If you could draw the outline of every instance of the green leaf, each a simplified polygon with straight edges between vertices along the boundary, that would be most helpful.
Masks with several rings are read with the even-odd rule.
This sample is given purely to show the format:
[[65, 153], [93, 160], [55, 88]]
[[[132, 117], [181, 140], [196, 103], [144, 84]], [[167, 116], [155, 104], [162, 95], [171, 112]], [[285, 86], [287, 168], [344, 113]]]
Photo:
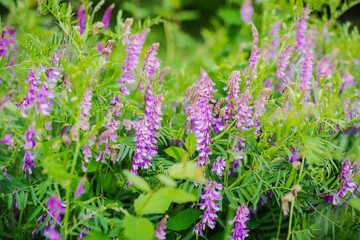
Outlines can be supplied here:
[[196, 222], [201, 214], [201, 212], [195, 209], [187, 209], [185, 210], [180, 212], [175, 216], [170, 218], [167, 224], [167, 228], [171, 230], [178, 231], [186, 229]]
[[207, 179], [205, 177], [204, 179], [203, 170], [202, 168], [198, 168], [194, 162], [187, 162], [183, 163], [177, 163], [172, 166], [168, 169], [169, 175], [171, 177], [177, 179], [186, 179], [195, 180], [201, 183], [207, 183]]
[[350, 199], [348, 202], [350, 205], [360, 211], [360, 199]]
[[[126, 215], [123, 222], [125, 237], [130, 240], [139, 240], [137, 239], [146, 240], [151, 240], [153, 236], [154, 230], [153, 224], [152, 224], [148, 219], [139, 217], [138, 218], [131, 215]], [[97, 239], [101, 239], [103, 238], [99, 238]]]
[[196, 151], [196, 147], [195, 145], [197, 144], [195, 136], [195, 133], [191, 133], [186, 137], [185, 144], [186, 149], [187, 147], [188, 152], [190, 155]]
[[188, 153], [183, 149], [178, 147], [172, 146], [164, 150], [165, 152], [166, 153], [171, 157], [178, 159], [180, 161], [182, 161], [183, 157], [188, 157]]
[[29, 222], [41, 211], [42, 207], [43, 206], [39, 206], [33, 211], [32, 212], [27, 221], [28, 222]]
[[168, 187], [176, 188], [175, 187], [177, 186], [176, 182], [172, 179], [165, 175], [157, 175], [156, 177], [164, 184]]
[[148, 183], [141, 177], [137, 175], [132, 174], [129, 170], [124, 170], [123, 173], [132, 183], [133, 185], [134, 186], [140, 190], [147, 192], [150, 192], [151, 190], [151, 189]]
[[154, 193], [142, 194], [134, 201], [135, 212], [140, 215], [151, 214], [161, 213], [165, 213], [168, 209], [171, 203], [171, 202], [178, 203], [183, 203], [196, 201], [196, 197], [192, 194], [186, 192], [180, 189], [172, 188], [162, 188]]
[[110, 239], [107, 234], [104, 233], [99, 231], [92, 231], [88, 232], [86, 237], [82, 239], [87, 240], [99, 240], [97, 239], [106, 240], [110, 240]]

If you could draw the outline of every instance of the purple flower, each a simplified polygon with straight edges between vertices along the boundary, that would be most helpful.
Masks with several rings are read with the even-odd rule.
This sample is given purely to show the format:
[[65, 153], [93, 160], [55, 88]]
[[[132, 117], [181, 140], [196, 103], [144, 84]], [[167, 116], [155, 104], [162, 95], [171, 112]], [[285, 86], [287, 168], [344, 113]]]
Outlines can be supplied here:
[[88, 116], [90, 115], [90, 111], [92, 106], [91, 99], [92, 101], [93, 88], [91, 85], [87, 87], [83, 98], [81, 103], [80, 110], [80, 117], [82, 121], [80, 128], [83, 130], [87, 130], [88, 128], [87, 119], [88, 121]]
[[100, 152], [98, 156], [93, 156], [97, 158], [96, 161], [100, 161], [99, 160], [103, 155], [103, 159], [102, 162], [105, 163], [105, 154], [111, 155], [111, 153], [109, 147], [109, 140], [115, 143], [118, 136], [115, 132], [119, 127], [121, 122], [113, 119], [110, 119], [109, 123], [106, 126], [107, 130], [102, 133], [99, 137], [97, 142], [97, 146], [99, 146], [104, 143], [105, 143], [105, 150]]
[[212, 97], [211, 93], [217, 91], [212, 88], [215, 84], [207, 75], [207, 74], [203, 69], [201, 72], [201, 76], [198, 80], [192, 98], [190, 102], [189, 113], [188, 121], [191, 121], [193, 125], [192, 131], [195, 132], [195, 137], [197, 141], [197, 150], [199, 154], [199, 158], [197, 160], [197, 165], [206, 165], [209, 161], [209, 157], [207, 156], [211, 154], [211, 150], [209, 147], [211, 141], [210, 136], [210, 128], [212, 121], [212, 107], [209, 102], [216, 102]]
[[301, 157], [300, 157], [298, 149], [294, 147], [293, 147], [291, 148], [290, 149], [291, 155], [286, 157], [284, 157], [290, 161], [290, 162], [294, 162], [298, 161]]
[[149, 124], [146, 119], [144, 119], [137, 122], [134, 122], [134, 128], [136, 132], [136, 135], [133, 140], [137, 143], [136, 148], [135, 154], [133, 159], [133, 163], [131, 173], [136, 174], [137, 174], [138, 167], [147, 169], [149, 166], [152, 159], [152, 154], [150, 155], [148, 154], [153, 152], [156, 147], [152, 142], [150, 137], [152, 133], [150, 129], [149, 128]]
[[14, 142], [12, 134], [5, 134], [3, 138], [1, 139], [0, 143], [3, 144], [10, 146], [13, 145]]
[[[158, 69], [159, 69], [161, 61], [156, 57], [157, 53], [157, 51], [159, 48], [159, 43], [153, 43], [149, 48], [146, 54], [144, 62], [144, 66], [142, 71], [141, 74], [145, 74], [145, 76], [147, 80], [148, 85], [151, 86], [152, 84], [153, 77], [156, 75]], [[140, 84], [140, 88], [143, 92], [144, 91], [144, 87], [143, 80], [142, 78]]]
[[154, 131], [161, 129], [161, 122], [162, 118], [159, 116], [162, 115], [161, 107], [163, 99], [163, 96], [161, 95], [154, 97], [150, 88], [148, 86], [147, 91], [145, 109], [145, 119], [138, 122], [133, 123], [136, 132], [136, 136], [133, 140], [137, 142], [136, 150], [133, 162], [132, 173], [137, 174], [138, 167], [147, 169], [151, 164], [152, 157], [157, 154], [156, 148], [158, 147], [154, 144], [158, 142], [155, 138], [161, 136]]
[[108, 30], [109, 28], [109, 22], [112, 11], [115, 6], [114, 2], [113, 4], [110, 5], [107, 9], [103, 17], [102, 22], [104, 25], [104, 30]]
[[166, 232], [165, 232], [167, 220], [168, 216], [166, 215], [160, 222], [157, 226], [155, 231], [154, 233], [154, 237], [158, 238], [160, 240], [165, 240], [166, 238]]
[[40, 113], [45, 116], [49, 116], [50, 113], [49, 112], [51, 109], [52, 104], [52, 100], [49, 100], [55, 98], [55, 95], [44, 85], [42, 85], [42, 86], [37, 95], [36, 94], [36, 99], [38, 103], [36, 106], [36, 112], [39, 113]]
[[359, 161], [352, 163], [350, 159], [348, 158], [347, 158], [343, 161], [342, 166], [342, 170], [340, 176], [340, 181], [344, 181], [339, 189], [331, 196], [326, 196], [327, 201], [332, 204], [337, 205], [339, 205], [342, 201], [346, 201], [349, 200], [352, 196], [355, 197], [353, 198], [358, 197], [359, 193], [360, 192], [355, 190], [359, 187], [357, 183], [353, 180], [357, 175], [359, 171]]
[[285, 79], [286, 75], [285, 72], [290, 62], [290, 58], [291, 58], [296, 45], [296, 43], [293, 43], [287, 46], [287, 47], [280, 55], [278, 62], [277, 61], [278, 68], [276, 72], [278, 78], [281, 79], [284, 84], [285, 84]]
[[127, 54], [126, 58], [123, 62], [124, 66], [122, 67], [123, 71], [123, 72], [121, 79], [117, 82], [121, 84], [120, 91], [123, 95], [129, 95], [131, 90], [127, 89], [127, 84], [133, 83], [136, 76], [136, 70], [138, 69], [139, 59], [140, 54], [147, 34], [150, 30], [149, 29], [145, 29], [141, 34], [133, 34], [130, 38], [128, 45], [128, 47], [126, 50]]
[[34, 162], [36, 154], [28, 150], [34, 149], [37, 143], [35, 139], [36, 137], [36, 135], [34, 127], [31, 124], [24, 136], [25, 142], [24, 148], [25, 150], [25, 154], [23, 159], [24, 163], [22, 169], [22, 171], [28, 170], [30, 176], [32, 173], [32, 169], [30, 168], [35, 168], [36, 166], [36, 164]]
[[[258, 47], [259, 35], [255, 25], [251, 22], [252, 27], [253, 41], [253, 48], [249, 59], [249, 63], [247, 67], [243, 70], [243, 75], [251, 69], [251, 72], [254, 72], [255, 68], [257, 67], [260, 56], [260, 50]], [[248, 76], [247, 80], [247, 84], [250, 84], [250, 79]]]
[[300, 85], [300, 91], [304, 92], [305, 90], [304, 98], [304, 102], [306, 102], [309, 100], [310, 96], [311, 83], [310, 81], [313, 76], [312, 74], [314, 61], [313, 63], [313, 44], [310, 40], [305, 51], [303, 56], [302, 57], [301, 61], [302, 67], [301, 65]]
[[123, 30], [122, 35], [123, 40], [122, 41], [123, 45], [127, 44], [129, 40], [128, 39], [129, 34], [130, 36], [131, 31], [131, 27], [133, 23], [133, 19], [131, 18], [126, 18], [125, 21]]
[[228, 94], [224, 101], [228, 104], [223, 108], [224, 112], [224, 118], [226, 122], [226, 126], [229, 124], [227, 119], [234, 118], [235, 113], [236, 111], [235, 107], [239, 100], [239, 95], [240, 89], [239, 91], [240, 72], [238, 71], [233, 71], [230, 75], [229, 80], [228, 78], [228, 83], [227, 87], [224, 88], [224, 90], [228, 90]]
[[53, 221], [53, 219], [55, 219], [55, 223], [59, 225], [61, 224], [61, 219], [60, 215], [65, 213], [65, 210], [62, 205], [59, 197], [55, 194], [53, 194], [51, 198], [47, 201], [47, 205], [49, 209], [49, 213], [52, 218], [50, 221], [50, 225]]
[[[249, 93], [245, 92], [245, 93], [240, 94], [240, 96], [236, 113], [234, 119], [238, 121], [235, 124], [235, 128], [241, 132], [252, 128], [253, 124], [253, 107], [249, 105], [251, 99], [251, 95]], [[241, 148], [245, 148], [245, 143], [243, 137], [240, 137], [238, 141], [240, 142]], [[236, 151], [240, 150], [238, 146], [237, 145], [235, 151]]]
[[295, 26], [298, 27], [298, 30], [296, 31], [297, 35], [297, 45], [296, 50], [300, 50], [305, 51], [307, 42], [307, 38], [306, 34], [307, 28], [307, 20], [309, 19], [309, 15], [310, 11], [309, 5], [306, 5], [304, 9], [304, 15], [303, 17], [299, 19], [299, 21], [295, 23]]
[[83, 5], [81, 5], [79, 9], [77, 14], [79, 21], [79, 29], [81, 34], [85, 33], [84, 32], [86, 17], [85, 10], [85, 6]]
[[60, 235], [56, 230], [54, 226], [50, 228], [46, 230], [45, 229], [44, 236], [47, 237], [48, 240], [61, 240], [61, 236]]
[[[9, 65], [6, 63], [4, 66], [5, 67], [13, 66], [14, 65], [16, 56], [14, 52], [16, 51], [16, 47], [15, 46], [17, 43], [15, 39], [15, 29], [12, 27], [6, 28], [8, 27], [4, 27], [1, 32], [0, 51], [0, 56], [4, 56], [5, 63], [6, 62], [8, 62], [9, 52], [12, 52], [11, 59]], [[15, 76], [15, 74], [11, 68], [8, 68], [8, 71]], [[0, 77], [0, 82], [2, 82], [2, 80]]]
[[309, 17], [310, 10], [309, 5], [306, 5], [304, 9], [304, 16], [298, 20], [294, 25], [300, 28], [297, 31], [297, 50], [301, 50], [303, 53], [299, 62], [301, 66], [300, 85], [300, 91], [304, 92], [304, 97], [303, 104], [309, 100], [310, 96], [311, 83], [310, 81], [312, 77], [313, 64], [313, 56], [314, 40], [311, 34], [307, 33], [307, 21]]
[[15, 90], [12, 90], [8, 91], [5, 95], [5, 96], [0, 99], [0, 111], [2, 111], [7, 103], [8, 101], [9, 103], [11, 99], [13, 94], [17, 91]]
[[212, 167], [211, 171], [216, 173], [219, 177], [221, 180], [221, 176], [225, 175], [224, 174], [224, 170], [226, 166], [225, 158], [226, 160], [226, 158], [217, 157], [216, 160], [217, 161], [213, 163], [213, 167]]
[[84, 187], [83, 187], [86, 180], [85, 176], [84, 178], [81, 179], [79, 184], [76, 190], [75, 197], [79, 197], [81, 194], [85, 193], [85, 191]]
[[256, 100], [254, 104], [254, 118], [256, 118], [256, 119], [262, 116], [266, 111], [266, 105], [268, 97], [269, 99], [269, 94], [271, 91], [272, 90], [268, 88], [264, 88], [261, 92], [257, 99]]
[[236, 240], [243, 240], [250, 235], [248, 235], [249, 230], [246, 230], [247, 225], [247, 221], [251, 218], [249, 218], [250, 212], [248, 208], [243, 204], [241, 204], [238, 208], [235, 216], [233, 220], [228, 222], [231, 224], [235, 223], [235, 226], [232, 231], [233, 235], [232, 235], [231, 239]]
[[204, 193], [199, 197], [202, 199], [203, 203], [198, 203], [199, 207], [201, 210], [205, 210], [204, 214], [199, 217], [202, 219], [200, 224], [198, 222], [194, 228], [194, 232], [198, 235], [199, 233], [202, 237], [203, 235], [203, 230], [205, 230], [206, 225], [212, 229], [215, 227], [217, 217], [216, 212], [220, 210], [220, 207], [218, 207], [222, 204], [219, 202], [216, 203], [215, 201], [220, 201], [224, 197], [222, 197], [220, 192], [216, 191], [217, 190], [221, 191], [222, 189], [222, 185], [214, 181], [210, 181], [204, 188]]
[[113, 50], [115, 42], [116, 41], [111, 39], [107, 41], [103, 49], [102, 50], [102, 56], [107, 60], [108, 60], [111, 54], [111, 53]]
[[351, 88], [357, 85], [357, 81], [350, 73], [346, 73], [343, 77], [340, 87], [339, 92], [341, 93], [345, 87], [346, 85], [350, 88]]
[[79, 238], [78, 236], [77, 240], [80, 240], [87, 236], [86, 232], [90, 231], [89, 230], [89, 228], [85, 226], [81, 226], [81, 229], [85, 231], [80, 231]]
[[253, 8], [251, 0], [245, 0], [240, 10], [240, 12], [242, 19], [246, 22], [251, 22], [252, 20], [252, 16], [254, 12], [254, 8]]

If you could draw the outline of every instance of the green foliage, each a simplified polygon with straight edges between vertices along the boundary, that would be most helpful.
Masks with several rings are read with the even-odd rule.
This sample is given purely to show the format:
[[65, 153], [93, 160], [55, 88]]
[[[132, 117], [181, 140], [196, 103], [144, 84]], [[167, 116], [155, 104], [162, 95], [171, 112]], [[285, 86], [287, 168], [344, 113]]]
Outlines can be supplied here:
[[[163, 218], [169, 217], [166, 231], [167, 239], [199, 239], [192, 231], [205, 211], [197, 205], [205, 200], [200, 197], [211, 180], [223, 185], [215, 229], [204, 229], [204, 239], [228, 239], [234, 226], [229, 224], [241, 204], [247, 205], [251, 212], [248, 223], [249, 239], [360, 239], [359, 212], [359, 169], [360, 137], [357, 133], [359, 126], [359, 84], [360, 34], [355, 25], [339, 21], [360, 1], [274, 1], [270, 0], [250, 1], [255, 9], [251, 19], [259, 32], [259, 63], [245, 71], [253, 50], [251, 25], [242, 20], [239, 10], [245, 1], [169, 1], [68, 1], [0, 0], [0, 4], [9, 12], [2, 11], [0, 29], [4, 32], [15, 28], [15, 47], [7, 46], [0, 58], [0, 186], [0, 239], [20, 239], [43, 238], [45, 230], [53, 226], [63, 239], [76, 239], [86, 232], [84, 239], [154, 239], [155, 229]], [[231, 116], [227, 125], [223, 106], [230, 102], [234, 103], [229, 112], [239, 114], [239, 102], [227, 100], [219, 105], [211, 102], [212, 124], [208, 129], [210, 154], [206, 166], [197, 166], [201, 141], [197, 138], [188, 114], [189, 103], [183, 100], [188, 88], [196, 85], [200, 69], [204, 69], [215, 84], [212, 97], [218, 102], [228, 96], [228, 79], [232, 70], [240, 71], [239, 94], [250, 94], [248, 107], [254, 110], [263, 92], [271, 90], [264, 102], [264, 113], [249, 127]], [[146, 52], [154, 41], [160, 43], [158, 57], [162, 60], [161, 67], [152, 81], [153, 95], [163, 94], [161, 129], [154, 129], [160, 136], [155, 138], [157, 155], [146, 156], [150, 163], [144, 168], [139, 167], [137, 175], [131, 173], [134, 156], [139, 153], [136, 125], [150, 113], [145, 111], [148, 91], [140, 91], [140, 80], [147, 86], [151, 85], [143, 71]], [[305, 103], [299, 66], [303, 53], [297, 49], [291, 58], [287, 72], [292, 81], [282, 81], [277, 75], [279, 57], [289, 44], [298, 42], [296, 33], [300, 28], [294, 24], [305, 14], [303, 8], [308, 3], [310, 7], [307, 34], [311, 34], [314, 46], [310, 101]], [[127, 51], [126, 20], [130, 13], [134, 20], [130, 34], [138, 34], [147, 28], [151, 28], [140, 54], [138, 69], [134, 71], [135, 83], [129, 84], [130, 95], [126, 96], [119, 91]], [[60, 70], [55, 81], [49, 114], [39, 114], [40, 105], [30, 104], [27, 113], [23, 111], [30, 85], [28, 78], [30, 69], [37, 72], [41, 87], [46, 85], [52, 70]], [[65, 209], [58, 224], [50, 214], [48, 200], [55, 195], [59, 197]], [[99, 25], [106, 8], [113, 2], [115, 3], [108, 31]], [[92, 91], [91, 108], [83, 123], [83, 102], [90, 87]], [[30, 126], [34, 126], [36, 145], [28, 150], [25, 145], [30, 140], [25, 136]], [[25, 153], [35, 154], [31, 175], [23, 166]], [[332, 73], [320, 76], [321, 60], [328, 56]], [[283, 200], [298, 185], [302, 186], [294, 200], [284, 207]], [[345, 158], [354, 166], [351, 179], [343, 177]], [[223, 158], [226, 164], [220, 176], [213, 168], [218, 158]], [[77, 12], [84, 3], [84, 28], [81, 34]], [[101, 141], [115, 120], [119, 123], [113, 130], [111, 138]], [[104, 48], [109, 39], [116, 41], [108, 56]], [[83, 179], [85, 193], [75, 197], [79, 183]], [[347, 73], [354, 77], [353, 87], [344, 80]], [[12, 144], [4, 143], [7, 134], [11, 134]], [[349, 191], [344, 191], [346, 184], [358, 187]], [[165, 74], [160, 74], [166, 65], [171, 69]], [[196, 25], [205, 21], [206, 29]], [[288, 160], [298, 153], [296, 162]], [[59, 63], [55, 64], [54, 53], [59, 57]], [[287, 216], [283, 214], [284, 208], [290, 212]], [[130, 131], [126, 121], [132, 122]]]

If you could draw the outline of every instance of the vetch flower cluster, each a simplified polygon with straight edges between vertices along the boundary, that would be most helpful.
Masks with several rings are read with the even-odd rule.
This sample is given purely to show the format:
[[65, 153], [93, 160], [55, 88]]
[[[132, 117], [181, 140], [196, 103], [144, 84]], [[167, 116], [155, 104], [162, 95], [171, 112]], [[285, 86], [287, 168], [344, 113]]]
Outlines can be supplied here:
[[249, 218], [250, 212], [246, 205], [242, 204], [238, 207], [238, 208], [235, 216], [233, 220], [228, 222], [231, 224], [231, 225], [235, 223], [235, 225], [232, 231], [233, 235], [232, 235], [231, 239], [236, 240], [244, 240], [249, 234], [248, 235], [249, 230], [246, 230], [247, 225], [247, 221], [251, 218]]
[[[153, 43], [149, 48], [145, 56], [144, 65], [143, 69], [141, 73], [142, 74], [144, 74], [147, 80], [149, 86], [153, 85], [152, 84], [152, 81], [158, 70], [160, 66], [161, 62], [161, 60], [156, 57], [157, 53], [157, 51], [159, 48], [159, 43]], [[143, 79], [141, 79], [140, 84], [140, 88], [143, 92], [144, 90], [144, 88]]]
[[155, 145], [158, 141], [154, 138], [161, 136], [155, 130], [161, 130], [161, 122], [162, 118], [159, 116], [162, 115], [161, 107], [163, 99], [163, 95], [158, 95], [154, 98], [150, 86], [147, 89], [146, 101], [145, 106], [145, 118], [138, 122], [134, 122], [133, 125], [136, 131], [136, 136], [133, 140], [137, 142], [137, 146], [133, 162], [132, 173], [137, 174], [138, 167], [147, 169], [151, 164], [152, 157], [157, 154], [157, 146]]
[[166, 234], [165, 229], [166, 231], [166, 225], [168, 216], [166, 215], [167, 216], [163, 217], [159, 224], [158, 224], [154, 233], [154, 237], [158, 238], [160, 240], [165, 240], [166, 238]]
[[205, 230], [206, 225], [212, 229], [215, 227], [216, 223], [217, 216], [216, 212], [220, 210], [220, 207], [221, 203], [215, 201], [221, 201], [223, 197], [221, 195], [219, 191], [223, 190], [222, 189], [222, 185], [214, 181], [210, 181], [204, 188], [204, 192], [201, 196], [200, 199], [201, 198], [203, 202], [198, 204], [201, 210], [205, 210], [204, 214], [199, 217], [202, 219], [201, 222], [196, 224], [194, 228], [194, 232], [198, 235], [199, 233], [202, 237], [203, 235], [203, 230]]
[[34, 127], [31, 124], [24, 136], [25, 142], [24, 148], [25, 150], [25, 154], [23, 160], [24, 164], [23, 162], [22, 172], [23, 170], [25, 172], [27, 169], [30, 176], [32, 173], [32, 168], [35, 168], [36, 166], [35, 162], [34, 162], [36, 154], [30, 150], [34, 149], [37, 143], [35, 139], [36, 139], [36, 135]]
[[207, 156], [211, 154], [211, 150], [209, 147], [211, 141], [210, 134], [210, 127], [212, 123], [212, 115], [213, 117], [212, 108], [213, 108], [210, 104], [210, 102], [216, 102], [212, 97], [211, 93], [217, 91], [212, 88], [215, 84], [207, 75], [207, 74], [203, 69], [201, 72], [201, 76], [198, 80], [190, 103], [188, 121], [191, 121], [192, 125], [192, 130], [195, 134], [195, 137], [197, 141], [197, 145], [196, 145], [199, 156], [196, 163], [199, 165], [206, 165], [209, 161], [209, 157]]
[[122, 67], [123, 71], [121, 78], [121, 79], [117, 82], [121, 84], [120, 91], [123, 95], [129, 95], [130, 91], [127, 87], [127, 85], [132, 83], [136, 80], [134, 80], [136, 77], [136, 72], [138, 68], [139, 61], [139, 57], [147, 34], [150, 30], [149, 29], [145, 29], [141, 34], [133, 34], [130, 38], [127, 49], [125, 50], [127, 53], [126, 59], [123, 62], [124, 66]]

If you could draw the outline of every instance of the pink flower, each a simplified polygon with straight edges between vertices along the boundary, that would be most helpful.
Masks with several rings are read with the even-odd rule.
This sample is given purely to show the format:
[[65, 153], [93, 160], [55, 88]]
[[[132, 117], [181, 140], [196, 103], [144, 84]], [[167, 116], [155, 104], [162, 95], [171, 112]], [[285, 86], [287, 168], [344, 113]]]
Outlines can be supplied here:
[[107, 9], [103, 17], [102, 23], [104, 24], [104, 30], [108, 30], [109, 28], [109, 22], [112, 11], [115, 6], [114, 2], [113, 4], [110, 5]]
[[209, 157], [207, 156], [211, 154], [211, 150], [209, 147], [211, 141], [210, 136], [210, 127], [212, 123], [212, 107], [209, 102], [216, 102], [212, 97], [211, 93], [217, 91], [212, 88], [215, 84], [207, 75], [207, 73], [203, 70], [201, 70], [201, 76], [198, 80], [192, 97], [190, 103], [188, 114], [189, 114], [188, 121], [191, 121], [193, 125], [192, 131], [195, 133], [195, 137], [197, 141], [197, 150], [199, 154], [199, 158], [197, 160], [197, 165], [206, 165], [209, 161]]
[[232, 231], [233, 235], [232, 235], [231, 239], [236, 240], [244, 240], [248, 235], [249, 230], [246, 230], [247, 225], [247, 221], [251, 218], [249, 218], [250, 212], [248, 208], [243, 204], [241, 204], [238, 208], [235, 216], [233, 220], [228, 222], [231, 224], [235, 223], [235, 226]]
[[139, 57], [147, 34], [150, 30], [149, 29], [145, 29], [141, 34], [133, 34], [130, 38], [129, 42], [128, 43], [128, 47], [126, 50], [127, 54], [126, 58], [123, 62], [124, 66], [122, 67], [123, 71], [121, 78], [121, 79], [117, 82], [121, 84], [120, 91], [123, 95], [129, 95], [131, 91], [127, 88], [127, 84], [133, 83], [135, 80], [136, 76], [136, 72], [138, 68], [139, 61]]
[[220, 179], [224, 174], [224, 170], [226, 166], [225, 158], [226, 160], [226, 158], [217, 157], [215, 163], [214, 161], [213, 166], [211, 170], [211, 171], [216, 173], [219, 177]]
[[201, 223], [197, 223], [195, 227], [194, 228], [194, 232], [198, 235], [199, 233], [202, 237], [203, 235], [203, 230], [205, 229], [206, 225], [212, 229], [215, 227], [217, 217], [216, 212], [220, 210], [220, 207], [218, 207], [222, 204], [219, 202], [216, 203], [215, 201], [221, 201], [223, 197], [222, 197], [220, 192], [216, 191], [217, 190], [221, 191], [222, 189], [222, 185], [214, 181], [210, 181], [204, 188], [204, 193], [199, 197], [201, 198], [203, 202], [198, 204], [201, 210], [205, 210], [204, 214], [199, 217], [202, 219]]
[[246, 22], [251, 22], [252, 20], [252, 16], [254, 12], [254, 9], [252, 5], [252, 1], [250, 0], [245, 0], [240, 10], [240, 12], [242, 19]]
[[[160, 66], [161, 60], [160, 60], [156, 57], [157, 53], [157, 51], [159, 48], [159, 43], [153, 43], [149, 48], [147, 52], [145, 57], [143, 70], [142, 70], [141, 74], [145, 74], [148, 84], [150, 87], [152, 85], [152, 81], [158, 70]], [[144, 87], [143, 80], [142, 78], [140, 84], [140, 88], [143, 92], [144, 91]]]
[[165, 232], [167, 220], [168, 216], [166, 215], [160, 222], [157, 226], [154, 234], [154, 237], [158, 238], [160, 240], [165, 240], [166, 238], [166, 232]]
[[50, 214], [52, 218], [50, 221], [51, 224], [54, 218], [55, 219], [55, 223], [59, 225], [61, 224], [61, 219], [60, 215], [65, 213], [65, 210], [62, 205], [59, 197], [55, 194], [47, 201], [47, 205], [49, 209], [49, 214]]
[[76, 190], [75, 197], [79, 197], [80, 195], [85, 193], [85, 191], [84, 187], [83, 187], [86, 180], [85, 176], [84, 178], [81, 179], [79, 184]]
[[56, 230], [54, 226], [49, 229], [45, 230], [44, 235], [48, 240], [61, 240], [61, 236], [60, 235]]

